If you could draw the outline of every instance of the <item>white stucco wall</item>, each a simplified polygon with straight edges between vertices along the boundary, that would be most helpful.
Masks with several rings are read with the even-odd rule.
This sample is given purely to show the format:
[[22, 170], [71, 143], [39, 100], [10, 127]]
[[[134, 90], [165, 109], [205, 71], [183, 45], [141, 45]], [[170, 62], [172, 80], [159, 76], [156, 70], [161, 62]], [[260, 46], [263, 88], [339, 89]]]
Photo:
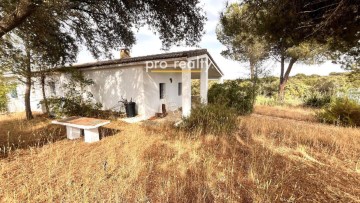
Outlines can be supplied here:
[[17, 97], [13, 98], [10, 93], [6, 96], [8, 96], [8, 106], [7, 108], [9, 112], [19, 112], [24, 111], [24, 91], [25, 89], [23, 85], [21, 84], [17, 84], [16, 87]]
[[[181, 96], [178, 95], [178, 83], [182, 83], [181, 77], [181, 73], [152, 73], [144, 71], [144, 76], [145, 106], [146, 112], [145, 114], [147, 118], [154, 116], [156, 112], [161, 112], [161, 107], [162, 103], [166, 103], [168, 112], [176, 109], [169, 109], [169, 104], [174, 104], [175, 108], [180, 108], [182, 103], [181, 100]], [[161, 83], [165, 83], [165, 100], [160, 100], [160, 90], [159, 85]], [[172, 83], [170, 82], [170, 78], [172, 79]]]
[[[8, 111], [11, 112], [21, 112], [25, 111], [24, 99], [25, 93], [25, 85], [17, 80], [18, 79], [13, 79], [13, 80], [16, 84], [17, 98], [13, 98], [10, 92], [8, 95]], [[42, 111], [41, 107], [39, 103], [43, 99], [41, 86], [38, 80], [34, 79], [33, 84], [31, 88], [31, 94], [30, 98], [31, 106], [32, 111]], [[47, 95], [51, 95], [48, 89], [46, 88]]]
[[[153, 116], [158, 112], [161, 112], [161, 104], [163, 103], [167, 104], [167, 110], [176, 110], [174, 109], [170, 109], [170, 103], [172, 108], [177, 108], [181, 107], [181, 96], [178, 95], [178, 83], [182, 82], [181, 77], [181, 73], [153, 73], [147, 72], [141, 65], [129, 68], [119, 68], [96, 70], [88, 70], [82, 71], [85, 77], [94, 81], [94, 85], [88, 87], [88, 91], [92, 92], [95, 99], [103, 105], [103, 109], [118, 110], [119, 105], [118, 101], [120, 101], [122, 96], [128, 100], [132, 98], [135, 103], [136, 101], [137, 113], [145, 118], [149, 118]], [[160, 100], [160, 95], [159, 84], [162, 83], [166, 83], [165, 94], [165, 100]], [[172, 83], [170, 82], [170, 78], [172, 78]]]
[[[94, 81], [93, 85], [86, 87], [93, 95], [95, 100], [103, 105], [103, 110], [119, 110], [121, 97], [125, 98], [129, 100], [132, 98], [134, 102], [136, 102], [137, 113], [145, 118], [149, 118], [155, 115], [155, 113], [161, 112], [161, 107], [162, 103], [166, 103], [168, 111], [175, 110], [174, 108], [180, 108], [182, 105], [182, 96], [178, 96], [178, 83], [182, 83], [182, 73], [149, 73], [141, 66], [134, 66], [127, 68], [117, 68], [86, 70], [82, 71], [85, 77]], [[46, 94], [49, 99], [52, 96], [65, 96], [63, 86], [70, 81], [70, 74], [59, 74], [47, 79], [47, 85], [49, 81], [55, 81], [56, 95], [53, 94], [49, 86], [46, 86]], [[9, 103], [9, 112], [19, 112], [24, 111], [24, 93], [25, 87], [22, 83], [17, 86], [18, 98], [10, 98]], [[33, 111], [41, 111], [41, 106], [38, 105], [42, 98], [41, 87], [38, 81], [35, 80], [35, 88], [33, 88], [31, 96], [31, 105]], [[160, 83], [165, 83], [165, 100], [161, 100], [159, 86]], [[172, 82], [169, 81], [171, 77]]]
[[93, 94], [96, 101], [102, 104], [104, 110], [119, 110], [121, 103], [118, 102], [123, 98], [128, 100], [132, 99], [136, 104], [137, 112], [140, 116], [145, 114], [144, 103], [144, 98], [143, 75], [143, 67], [132, 67], [130, 68], [117, 68], [97, 70], [87, 70], [83, 71], [83, 74], [86, 78], [94, 80], [94, 85], [88, 86], [87, 89], [89, 91]]

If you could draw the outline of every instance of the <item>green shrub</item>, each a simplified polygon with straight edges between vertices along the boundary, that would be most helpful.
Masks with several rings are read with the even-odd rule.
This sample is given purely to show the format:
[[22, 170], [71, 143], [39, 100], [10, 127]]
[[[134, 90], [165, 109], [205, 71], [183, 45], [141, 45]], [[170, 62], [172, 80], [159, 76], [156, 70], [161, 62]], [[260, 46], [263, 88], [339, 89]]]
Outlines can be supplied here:
[[223, 105], [229, 108], [234, 108], [238, 114], [243, 115], [249, 114], [253, 112], [254, 104], [255, 100], [256, 90], [252, 82], [248, 81], [236, 80], [238, 81], [228, 81], [222, 84], [215, 84], [209, 89], [208, 94], [208, 99], [209, 103], [214, 104], [218, 104]]
[[278, 100], [274, 97], [269, 97], [261, 95], [258, 95], [256, 98], [256, 104], [260, 105], [273, 106], [279, 105], [279, 104]]
[[1, 74], [0, 72], [0, 112], [5, 111], [7, 111], [8, 97], [8, 93], [15, 89], [16, 88], [16, 84], [9, 83], [9, 82], [5, 80]]
[[321, 108], [330, 103], [332, 99], [332, 96], [327, 94], [314, 93], [304, 98], [304, 106], [310, 107]]
[[100, 110], [102, 106], [100, 103], [95, 103], [90, 100], [84, 100], [78, 96], [67, 98], [60, 97], [52, 98], [48, 99], [49, 106], [51, 110], [51, 111], [56, 117], [69, 116], [76, 116], [95, 117], [99, 117], [101, 112], [100, 111]]
[[229, 135], [234, 132], [237, 128], [237, 115], [235, 110], [231, 108], [226, 107], [225, 105], [215, 104], [210, 104], [205, 106], [203, 105], [197, 107], [192, 110], [191, 114], [188, 118], [184, 118], [184, 121], [182, 127], [185, 131], [190, 132], [193, 134], [199, 134], [204, 135], [208, 134], [219, 135]]
[[[290, 78], [285, 88], [285, 100], [289, 100], [296, 99], [303, 102], [306, 97], [317, 91], [319, 94], [332, 95], [336, 94], [340, 92], [347, 92], [352, 89], [360, 89], [360, 77], [349, 75], [346, 73], [340, 73], [338, 74], [332, 74], [329, 76], [316, 76], [318, 75], [307, 76], [303, 74], [299, 74]], [[271, 76], [269, 77], [260, 78], [259, 87], [259, 94], [264, 96], [271, 97], [278, 95], [279, 78]]]
[[6, 111], [7, 108], [8, 98], [7, 99], [8, 88], [0, 84], [0, 112], [5, 111]]
[[65, 97], [56, 97], [48, 99], [48, 102], [51, 113], [58, 117], [67, 116], [76, 116], [97, 117], [101, 117], [101, 110], [102, 106], [100, 103], [96, 103], [91, 92], [85, 90], [86, 86], [94, 84], [92, 80], [87, 79], [83, 77], [81, 73], [75, 71], [71, 73], [71, 79], [68, 83], [64, 85], [65, 93]]
[[359, 127], [360, 125], [360, 106], [356, 101], [348, 99], [349, 98], [337, 98], [327, 105], [320, 111], [316, 114], [319, 120], [327, 123], [345, 126], [350, 126]]
[[[198, 79], [194, 79], [190, 82], [192, 83], [191, 90], [191, 95], [194, 96], [200, 96], [200, 80]], [[208, 83], [208, 87], [210, 88], [213, 86], [211, 85], [217, 84], [217, 81], [215, 80], [209, 80]]]
[[297, 78], [293, 78], [287, 84], [285, 88], [285, 98], [288, 99], [301, 98], [310, 93], [311, 91], [310, 92], [311, 87], [305, 84], [302, 80], [302, 79]]

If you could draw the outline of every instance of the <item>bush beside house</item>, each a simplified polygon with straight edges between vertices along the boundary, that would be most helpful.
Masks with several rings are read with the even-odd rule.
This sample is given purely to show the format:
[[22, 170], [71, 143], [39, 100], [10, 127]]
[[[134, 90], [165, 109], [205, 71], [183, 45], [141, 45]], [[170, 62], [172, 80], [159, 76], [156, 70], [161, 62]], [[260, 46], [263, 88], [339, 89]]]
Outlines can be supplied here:
[[85, 90], [86, 86], [94, 84], [95, 83], [91, 80], [84, 78], [82, 74], [78, 71], [70, 72], [72, 76], [70, 82], [64, 85], [65, 93], [64, 97], [55, 97], [48, 99], [49, 106], [52, 114], [57, 117], [68, 116], [74, 116], [97, 117], [101, 116], [100, 108], [101, 109], [103, 104], [95, 102], [93, 95], [91, 92]]
[[210, 104], [208, 105], [201, 105], [193, 109], [191, 114], [188, 118], [184, 118], [183, 129], [193, 135], [204, 135], [208, 134], [217, 135], [229, 135], [233, 133], [236, 129], [237, 123], [237, 114], [236, 110], [232, 108], [228, 108], [227, 106], [219, 104]]
[[228, 81], [222, 84], [215, 84], [209, 89], [208, 96], [208, 100], [210, 104], [221, 104], [229, 108], [235, 109], [239, 115], [244, 115], [252, 113], [254, 105], [256, 94], [256, 88], [251, 81], [238, 80], [234, 81]]
[[235, 80], [237, 81], [228, 81], [222, 84], [213, 84], [209, 90], [208, 95], [208, 105], [200, 105], [192, 109], [192, 113], [188, 118], [184, 118], [183, 129], [196, 135], [200, 134], [201, 135], [209, 134], [218, 135], [229, 135], [235, 132], [237, 128], [238, 115], [244, 115], [252, 113], [254, 106], [254, 102], [256, 91], [253, 83], [249, 81]]

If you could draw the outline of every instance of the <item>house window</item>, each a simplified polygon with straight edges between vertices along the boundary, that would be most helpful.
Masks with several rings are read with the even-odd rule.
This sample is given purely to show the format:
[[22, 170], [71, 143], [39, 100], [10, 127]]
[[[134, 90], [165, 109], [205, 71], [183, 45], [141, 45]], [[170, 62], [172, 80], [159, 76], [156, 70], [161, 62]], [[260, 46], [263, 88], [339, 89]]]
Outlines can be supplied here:
[[178, 96], [181, 96], [182, 94], [182, 83], [178, 83]]
[[55, 82], [49, 82], [49, 84], [50, 90], [52, 95], [56, 95], [56, 89]]
[[18, 97], [17, 88], [15, 87], [11, 89], [10, 94], [11, 98], [17, 99]]
[[160, 95], [160, 99], [164, 99], [165, 97], [165, 83], [161, 83], [160, 82], [159, 87], [160, 93], [159, 91]]

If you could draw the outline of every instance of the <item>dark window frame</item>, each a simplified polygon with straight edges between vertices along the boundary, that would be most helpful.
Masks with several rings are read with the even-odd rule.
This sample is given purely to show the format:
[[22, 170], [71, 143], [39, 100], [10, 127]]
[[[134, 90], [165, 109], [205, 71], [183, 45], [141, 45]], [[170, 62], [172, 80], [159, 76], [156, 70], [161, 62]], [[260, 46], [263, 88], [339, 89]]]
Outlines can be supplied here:
[[165, 98], [165, 94], [166, 88], [165, 83], [159, 83], [159, 97], [160, 99], [164, 99]]
[[180, 81], [178, 84], [178, 96], [182, 96], [182, 84]]
[[49, 83], [50, 91], [52, 95], [56, 95], [56, 83], [52, 81], [50, 82]]

